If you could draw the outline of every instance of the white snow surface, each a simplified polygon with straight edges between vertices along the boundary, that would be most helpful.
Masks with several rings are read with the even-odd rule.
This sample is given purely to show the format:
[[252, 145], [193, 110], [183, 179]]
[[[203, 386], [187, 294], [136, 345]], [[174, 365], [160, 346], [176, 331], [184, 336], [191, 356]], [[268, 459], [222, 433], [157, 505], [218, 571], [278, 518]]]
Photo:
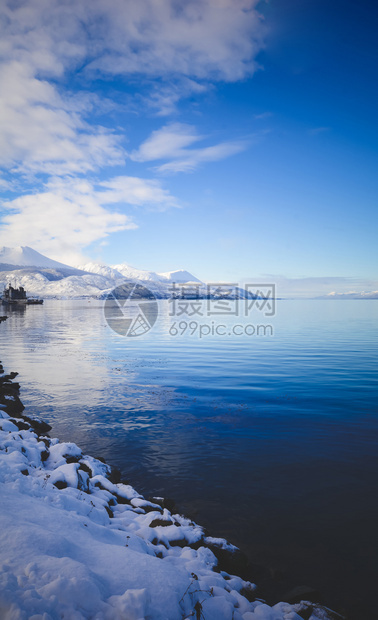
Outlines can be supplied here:
[[84, 455], [76, 444], [60, 442], [56, 439], [40, 438], [31, 430], [18, 430], [17, 421], [0, 408], [0, 619], [7, 620], [188, 620], [196, 617], [195, 605], [200, 603], [204, 620], [301, 620], [294, 606], [283, 602], [271, 607], [259, 601], [250, 603], [241, 593], [244, 588], [253, 592], [255, 586], [237, 577], [215, 572], [216, 559], [209, 547], [201, 546], [196, 550], [188, 546], [198, 541], [206, 541], [202, 528], [183, 517], [145, 500], [129, 485], [112, 483], [107, 477], [110, 468], [98, 460]]

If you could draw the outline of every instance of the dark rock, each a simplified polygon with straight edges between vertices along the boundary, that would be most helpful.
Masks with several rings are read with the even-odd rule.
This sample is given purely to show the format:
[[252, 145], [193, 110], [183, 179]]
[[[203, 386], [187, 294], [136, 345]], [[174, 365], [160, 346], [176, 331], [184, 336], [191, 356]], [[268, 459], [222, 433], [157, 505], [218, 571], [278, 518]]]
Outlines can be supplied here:
[[10, 375], [5, 375], [2, 377], [0, 377], [0, 389], [2, 389], [3, 393], [14, 393], [14, 392], [18, 394], [20, 390], [20, 384], [18, 383], [13, 382], [9, 379]]
[[95, 459], [103, 463], [104, 464], [106, 464], [106, 462], [104, 458], [100, 456], [96, 456], [95, 458], [97, 458]]
[[298, 603], [302, 601], [308, 601], [313, 603], [317, 603], [321, 602], [321, 596], [318, 590], [306, 585], [298, 586], [293, 588], [287, 592], [283, 595], [283, 601], [293, 604]]
[[305, 604], [305, 606], [298, 611], [297, 609], [296, 613], [304, 620], [309, 620], [311, 616], [313, 611], [313, 607], [312, 604]]
[[74, 456], [68, 455], [63, 455], [63, 459], [64, 457], [67, 463], [68, 464], [77, 463], [79, 462], [79, 458]]
[[115, 496], [118, 504], [125, 504], [129, 505], [131, 504], [130, 500], [117, 494]]
[[7, 393], [8, 396], [11, 396], [11, 398], [6, 398], [1, 389], [0, 395], [0, 404], [3, 404], [5, 407], [5, 411], [12, 417], [20, 418], [22, 413], [25, 408], [15, 391], [11, 394]]
[[21, 416], [30, 424], [35, 432], [39, 435], [43, 433], [45, 433], [52, 429], [50, 425], [43, 421], [31, 418], [25, 415]]
[[96, 487], [100, 489], [101, 490], [107, 491], [106, 487], [105, 487], [100, 483], [102, 482], [96, 481], [94, 485]]
[[19, 430], [27, 430], [31, 428], [29, 424], [19, 419], [12, 419], [11, 421], [17, 426]]
[[218, 563], [215, 570], [243, 576], [245, 575], [248, 568], [249, 562], [246, 555], [238, 549], [234, 550], [224, 549], [214, 544], [204, 544], [213, 552], [217, 559]]
[[245, 597], [248, 601], [253, 602], [255, 601], [256, 597], [257, 588], [252, 584], [249, 584], [244, 587], [240, 590], [240, 594]]
[[68, 482], [59, 480], [54, 483], [54, 486], [60, 490], [67, 488], [67, 483]]
[[79, 466], [79, 470], [81, 470], [85, 472], [91, 477], [93, 476], [93, 473], [90, 467], [86, 464], [80, 461], [79, 460], [80, 465]]
[[112, 511], [109, 506], [105, 505], [104, 507], [108, 514], [110, 518], [113, 518], [114, 516]]
[[170, 546], [173, 547], [178, 547], [176, 546], [183, 548], [187, 546], [188, 546], [188, 542], [185, 537], [181, 539], [173, 540], [174, 541], [169, 541]]
[[307, 601], [301, 601], [299, 606], [297, 604], [296, 613], [304, 620], [308, 620], [312, 617], [321, 618], [324, 620], [346, 620], [346, 617], [320, 604], [314, 604]]
[[40, 456], [41, 456], [42, 463], [43, 462], [45, 462], [48, 458], [50, 454], [49, 450], [47, 449], [46, 449], [42, 451]]
[[21, 469], [21, 474], [25, 475], [26, 476], [30, 475], [29, 474], [29, 473], [28, 469], [23, 469], [22, 471]]
[[13, 380], [18, 374], [17, 372], [12, 372], [0, 378], [0, 382], [12, 382]]
[[188, 545], [189, 547], [195, 550], [197, 550], [201, 547], [204, 546], [204, 538], [202, 537], [197, 541]]
[[166, 519], [154, 518], [149, 525], [149, 527], [153, 528], [158, 526], [165, 527], [172, 525], [173, 525], [173, 521], [169, 519]]
[[116, 484], [120, 483], [121, 479], [121, 474], [120, 469], [114, 466], [110, 466], [110, 471], [107, 476], [107, 477], [111, 483]]
[[169, 549], [169, 545], [165, 542], [164, 541], [160, 541], [156, 538], [154, 538], [151, 543], [151, 544], [156, 546], [159, 545], [163, 546], [167, 549]]
[[169, 510], [171, 513], [175, 508], [175, 501], [169, 498], [151, 497], [153, 498], [149, 498], [149, 501], [153, 503], [158, 504], [161, 508]]
[[142, 508], [146, 513], [152, 512], [156, 512], [157, 511], [161, 513], [163, 512], [163, 509], [159, 506], [158, 505], [152, 506], [146, 503], [139, 506], [138, 507], [138, 508]]

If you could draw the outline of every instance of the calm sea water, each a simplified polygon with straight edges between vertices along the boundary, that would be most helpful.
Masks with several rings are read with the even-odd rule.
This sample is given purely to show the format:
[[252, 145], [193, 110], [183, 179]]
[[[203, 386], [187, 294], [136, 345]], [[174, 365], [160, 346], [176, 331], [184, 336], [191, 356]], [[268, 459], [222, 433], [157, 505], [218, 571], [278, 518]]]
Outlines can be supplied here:
[[[23, 312], [12, 312], [7, 322], [1, 325], [2, 359], [6, 369], [18, 371], [22, 389], [21, 397], [28, 410], [53, 424], [52, 435], [78, 443], [85, 452], [100, 456], [121, 469], [123, 475], [143, 494], [173, 497], [181, 510], [209, 529], [212, 535], [224, 536], [242, 548], [253, 561], [280, 572], [294, 585], [308, 585], [320, 589], [328, 605], [348, 612], [352, 618], [374, 618], [376, 582], [378, 577], [378, 382], [378, 301], [316, 301], [279, 301], [276, 316], [269, 319], [256, 315], [253, 322], [272, 324], [274, 336], [209, 336], [199, 339], [197, 334], [169, 335], [168, 302], [160, 302], [160, 317], [151, 332], [136, 338], [120, 337], [107, 327], [100, 301], [46, 301], [44, 307], [29, 307]], [[230, 328], [242, 320], [224, 317], [216, 319]]]

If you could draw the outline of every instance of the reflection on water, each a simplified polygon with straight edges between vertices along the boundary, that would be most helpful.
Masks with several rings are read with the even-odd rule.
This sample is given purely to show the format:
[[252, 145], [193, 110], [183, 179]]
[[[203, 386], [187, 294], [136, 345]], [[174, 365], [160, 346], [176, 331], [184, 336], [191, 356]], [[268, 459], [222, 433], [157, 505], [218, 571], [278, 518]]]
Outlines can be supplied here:
[[[321, 589], [330, 605], [351, 610], [364, 604], [366, 617], [371, 617], [378, 566], [376, 555], [378, 504], [376, 489], [378, 424], [377, 419], [377, 301], [315, 301], [281, 302], [273, 320], [274, 337], [210, 336], [200, 339], [197, 335], [169, 336], [169, 328], [175, 318], [169, 316], [167, 302], [160, 302], [160, 316], [151, 332], [139, 338], [120, 337], [108, 328], [99, 301], [46, 301], [44, 307], [28, 307], [24, 313], [13, 312], [0, 328], [3, 361], [6, 369], [19, 371], [24, 405], [53, 425], [53, 433], [63, 439], [78, 442], [85, 451], [102, 456], [120, 467], [123, 473], [142, 493], [172, 496], [186, 513], [210, 528], [213, 535], [223, 535], [244, 548], [255, 562], [283, 570], [298, 585], [305, 583]], [[222, 317], [227, 327], [236, 321]]]

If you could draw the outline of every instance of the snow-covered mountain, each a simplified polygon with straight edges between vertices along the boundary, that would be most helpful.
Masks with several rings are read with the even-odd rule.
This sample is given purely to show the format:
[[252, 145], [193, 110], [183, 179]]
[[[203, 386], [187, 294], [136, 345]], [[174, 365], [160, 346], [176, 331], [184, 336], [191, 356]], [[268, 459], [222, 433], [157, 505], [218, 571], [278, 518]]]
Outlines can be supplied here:
[[125, 263], [112, 266], [113, 268], [127, 278], [140, 280], [150, 282], [170, 282], [183, 283], [194, 282], [201, 283], [201, 281], [188, 271], [184, 270], [168, 271], [170, 272], [159, 273], [151, 271], [137, 269]]
[[114, 265], [111, 267], [119, 272], [125, 277], [129, 279], [145, 281], [146, 282], [157, 282], [162, 281], [158, 274], [152, 271], [143, 270], [135, 268], [125, 263]]
[[378, 299], [378, 291], [359, 291], [361, 292], [353, 291], [349, 291], [351, 292], [341, 293], [332, 292], [328, 294], [318, 297], [320, 299], [374, 299]]
[[4, 246], [0, 248], [0, 267], [3, 271], [4, 266], [20, 267], [39, 267], [51, 269], [67, 270], [73, 272], [79, 272], [79, 270], [75, 268], [51, 259], [41, 254], [28, 246], [18, 246], [13, 248]]
[[162, 281], [166, 281], [180, 283], [185, 283], [192, 282], [201, 283], [201, 281], [189, 272], [185, 270], [178, 270], [157, 274]]
[[115, 281], [119, 280], [123, 280], [125, 276], [119, 271], [115, 268], [110, 267], [104, 264], [89, 262], [82, 266], [79, 266], [78, 269], [87, 272], [100, 275], [111, 280]]
[[75, 275], [63, 277], [56, 272], [53, 275], [52, 270], [42, 270], [21, 269], [17, 270], [0, 272], [0, 292], [8, 282], [18, 289], [19, 285], [24, 287], [28, 295], [46, 298], [71, 298], [94, 297], [101, 297], [105, 291], [109, 291], [115, 286], [114, 282], [100, 275], [92, 274]]
[[6, 247], [0, 248], [0, 292], [8, 282], [16, 287], [23, 286], [29, 295], [40, 296], [46, 298], [72, 298], [91, 297], [102, 298], [117, 285], [128, 280], [133, 281], [140, 281], [148, 285], [157, 297], [166, 298], [171, 296], [171, 286], [173, 282], [200, 282], [196, 277], [184, 270], [168, 272], [161, 274], [150, 271], [137, 269], [125, 263], [111, 267], [100, 263], [90, 262], [75, 268], [53, 260], [26, 246], [12, 248]]

